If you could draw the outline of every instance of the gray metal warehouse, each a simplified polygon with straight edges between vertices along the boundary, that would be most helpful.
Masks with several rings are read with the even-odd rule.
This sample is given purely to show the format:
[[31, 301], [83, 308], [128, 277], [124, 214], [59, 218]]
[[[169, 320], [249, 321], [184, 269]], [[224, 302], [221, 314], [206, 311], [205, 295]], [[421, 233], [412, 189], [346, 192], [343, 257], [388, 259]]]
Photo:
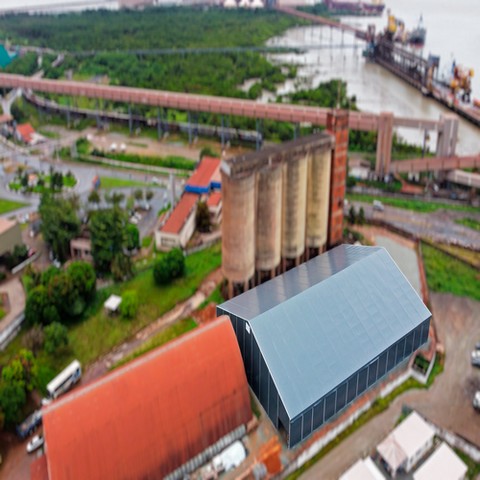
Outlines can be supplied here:
[[293, 447], [331, 419], [393, 369], [407, 360], [411, 354], [427, 341], [431, 314], [415, 291], [384, 248], [342, 245], [216, 307], [217, 315], [226, 314], [231, 319], [241, 351], [249, 384], [277, 429], [286, 433], [288, 446]]

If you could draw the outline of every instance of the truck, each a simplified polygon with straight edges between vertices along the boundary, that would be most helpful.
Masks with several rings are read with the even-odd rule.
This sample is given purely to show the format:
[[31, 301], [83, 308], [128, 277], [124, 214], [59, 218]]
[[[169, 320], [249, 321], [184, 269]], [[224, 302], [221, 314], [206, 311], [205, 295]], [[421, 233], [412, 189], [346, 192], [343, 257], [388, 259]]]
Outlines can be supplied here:
[[30, 415], [20, 424], [16, 427], [16, 431], [18, 435], [21, 439], [24, 439], [30, 435], [42, 422], [42, 414], [41, 410], [36, 410]]

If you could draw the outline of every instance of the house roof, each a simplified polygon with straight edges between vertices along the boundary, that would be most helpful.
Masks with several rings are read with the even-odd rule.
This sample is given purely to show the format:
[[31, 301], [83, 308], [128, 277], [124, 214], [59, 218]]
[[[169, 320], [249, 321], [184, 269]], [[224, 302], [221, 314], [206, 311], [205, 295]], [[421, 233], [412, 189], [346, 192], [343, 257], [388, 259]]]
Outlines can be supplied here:
[[222, 199], [222, 195], [221, 192], [213, 192], [209, 197], [207, 201], [207, 206], [210, 207], [215, 207], [219, 205]]
[[341, 476], [340, 476], [339, 480], [385, 480], [385, 478], [373, 462], [369, 456], [365, 459], [360, 459], [349, 469]]
[[165, 233], [169, 233], [178, 234], [182, 229], [185, 223], [192, 212], [198, 201], [198, 195], [191, 193], [184, 193], [165, 223], [160, 230]]
[[163, 478], [230, 432], [249, 421], [251, 417], [249, 392], [242, 360], [235, 334], [228, 317], [221, 317], [216, 321], [193, 331], [108, 374], [99, 380], [77, 389], [44, 408], [43, 421], [47, 460], [50, 480], [65, 479]]
[[26, 124], [21, 124], [17, 125], [16, 129], [17, 133], [21, 136], [25, 143], [30, 143], [35, 132], [34, 128], [28, 123], [24, 123]]
[[7, 114], [1, 114], [0, 117], [0, 124], [7, 123], [13, 120], [13, 117], [11, 115]]
[[16, 58], [17, 54], [15, 53], [11, 53], [7, 51], [4, 45], [0, 44], [0, 68], [4, 68], [9, 65], [14, 58]]
[[30, 466], [30, 480], [49, 480], [48, 474], [48, 470], [46, 456], [42, 455], [33, 461]]
[[435, 433], [432, 427], [427, 424], [417, 412], [413, 411], [405, 420], [392, 431], [390, 435], [392, 435], [397, 443], [407, 456], [407, 458], [411, 458], [433, 438]]
[[15, 221], [0, 217], [0, 235], [8, 231], [16, 225], [16, 221]]
[[377, 446], [377, 450], [393, 472], [396, 472], [402, 464], [406, 462], [408, 458], [406, 454], [396, 441], [393, 435], [389, 435]]
[[442, 442], [440, 446], [413, 475], [414, 480], [429, 480], [433, 479], [454, 480], [463, 479], [468, 469], [464, 463], [446, 443]]
[[248, 321], [257, 343], [290, 419], [294, 418], [422, 323], [432, 315], [384, 248], [342, 245], [220, 305], [219, 309]]
[[189, 179], [185, 187], [186, 191], [198, 193], [205, 193], [210, 190], [210, 186], [217, 171], [217, 177], [218, 175], [221, 160], [218, 158], [204, 156], [199, 165], [193, 174]]

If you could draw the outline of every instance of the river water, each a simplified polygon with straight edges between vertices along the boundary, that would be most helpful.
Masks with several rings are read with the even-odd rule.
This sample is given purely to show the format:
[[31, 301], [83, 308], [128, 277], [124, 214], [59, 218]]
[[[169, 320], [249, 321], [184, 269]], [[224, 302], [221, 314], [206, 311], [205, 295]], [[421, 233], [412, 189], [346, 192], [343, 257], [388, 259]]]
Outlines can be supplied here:
[[[418, 91], [377, 65], [365, 61], [361, 53], [365, 44], [347, 33], [343, 34], [328, 27], [313, 26], [290, 29], [281, 36], [270, 39], [269, 45], [303, 46], [322, 45], [323, 49], [312, 49], [300, 54], [269, 55], [269, 59], [276, 63], [293, 63], [298, 65], [298, 78], [294, 81], [288, 81], [280, 87], [278, 94], [284, 94], [296, 89], [316, 87], [321, 82], [340, 77], [348, 83], [348, 95], [355, 95], [360, 110], [372, 112], [390, 111], [399, 116], [437, 119], [449, 111], [434, 101], [424, 97]], [[456, 62], [474, 69], [476, 74], [473, 80], [473, 98], [480, 98], [480, 28], [480, 0], [386, 0], [387, 6], [395, 16], [405, 21], [407, 29], [415, 28], [422, 14], [427, 33], [426, 45], [423, 50], [424, 57], [430, 53], [441, 56], [440, 72], [450, 70], [453, 58]], [[461, 154], [480, 154], [480, 129], [461, 119], [457, 152]], [[369, 23], [375, 24], [377, 33], [385, 27], [387, 14], [386, 10], [382, 17], [342, 17], [342, 21], [365, 29]], [[425, 132], [409, 129], [399, 129], [398, 134], [407, 141], [422, 144]], [[432, 132], [427, 145], [431, 150], [435, 150], [436, 138]]]

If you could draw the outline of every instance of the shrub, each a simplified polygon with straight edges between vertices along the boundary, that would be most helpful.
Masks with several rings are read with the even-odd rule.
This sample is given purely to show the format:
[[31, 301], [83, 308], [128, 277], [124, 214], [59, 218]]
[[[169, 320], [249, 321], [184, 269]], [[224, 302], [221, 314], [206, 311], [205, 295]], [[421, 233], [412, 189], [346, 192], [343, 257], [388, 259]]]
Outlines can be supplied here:
[[154, 265], [153, 272], [155, 282], [160, 285], [165, 284], [176, 278], [183, 276], [185, 269], [185, 259], [183, 253], [180, 249], [177, 248], [172, 250], [167, 254], [156, 261]]
[[120, 311], [121, 317], [126, 319], [130, 319], [134, 318], [137, 312], [139, 304], [138, 296], [137, 292], [132, 290], [128, 290], [123, 293], [122, 297], [122, 301], [120, 305]]
[[53, 354], [57, 353], [60, 348], [68, 346], [68, 332], [65, 326], [58, 322], [54, 322], [44, 328], [45, 340], [45, 351], [49, 354]]

